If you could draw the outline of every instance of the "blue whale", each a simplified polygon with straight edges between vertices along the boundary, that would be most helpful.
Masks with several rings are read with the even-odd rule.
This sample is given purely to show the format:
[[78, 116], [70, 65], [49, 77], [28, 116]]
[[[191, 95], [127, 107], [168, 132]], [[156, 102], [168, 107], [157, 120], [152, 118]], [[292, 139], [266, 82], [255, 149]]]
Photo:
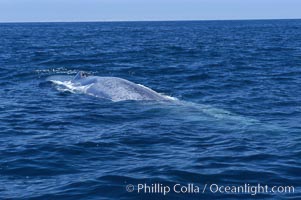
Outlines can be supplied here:
[[[158, 93], [148, 87], [117, 77], [109, 77], [89, 76], [83, 72], [78, 72], [76, 76], [64, 76], [56, 75], [48, 77], [46, 80], [50, 81], [56, 84], [58, 90], [63, 91], [68, 91], [74, 93], [81, 93], [116, 102], [129, 100], [140, 101], [155, 101], [166, 102], [172, 108], [171, 112], [178, 116], [183, 116], [185, 120], [196, 121], [200, 121], [210, 119], [209, 117], [227, 122], [240, 122], [240, 124], [246, 126], [258, 124], [260, 123], [256, 120], [250, 119], [246, 117], [234, 114], [226, 110], [213, 107], [209, 105], [199, 104], [191, 102], [182, 101], [172, 97]], [[166, 104], [161, 104], [165, 106]]]
[[109, 100], [114, 101], [136, 100], [149, 101], [170, 101], [174, 98], [161, 94], [160, 94], [149, 88], [145, 86], [131, 82], [127, 80], [121, 78], [115, 77], [109, 77], [89, 76], [83, 72], [78, 72], [76, 76], [72, 79], [68, 81], [60, 81], [53, 79], [49, 80], [61, 86], [65, 86], [67, 89], [75, 91], [80, 92], [100, 98]]

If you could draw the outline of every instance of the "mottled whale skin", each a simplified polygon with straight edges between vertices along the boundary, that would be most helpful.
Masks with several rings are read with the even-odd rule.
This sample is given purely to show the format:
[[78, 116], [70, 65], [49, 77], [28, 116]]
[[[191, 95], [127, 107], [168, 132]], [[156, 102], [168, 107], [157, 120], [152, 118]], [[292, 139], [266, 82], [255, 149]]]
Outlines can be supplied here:
[[155, 101], [170, 101], [172, 98], [158, 93], [149, 88], [142, 85], [136, 84], [127, 80], [121, 78], [113, 77], [86, 76], [84, 72], [78, 72], [78, 73], [71, 82], [77, 86], [86, 87], [85, 92], [86, 93], [100, 98], [107, 99], [114, 101], [136, 100]]

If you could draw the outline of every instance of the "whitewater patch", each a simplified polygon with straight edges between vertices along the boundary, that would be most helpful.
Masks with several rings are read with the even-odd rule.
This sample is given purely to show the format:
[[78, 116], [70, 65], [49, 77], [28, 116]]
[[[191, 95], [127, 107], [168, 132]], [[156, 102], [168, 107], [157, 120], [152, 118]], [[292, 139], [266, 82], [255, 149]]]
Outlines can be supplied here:
[[92, 86], [92, 84], [88, 85], [80, 86], [82, 85], [77, 85], [73, 83], [70, 81], [63, 81], [55, 80], [51, 80], [51, 82], [55, 84], [58, 91], [64, 92], [79, 93], [86, 94], [90, 94], [88, 93], [87, 92], [88, 88]]

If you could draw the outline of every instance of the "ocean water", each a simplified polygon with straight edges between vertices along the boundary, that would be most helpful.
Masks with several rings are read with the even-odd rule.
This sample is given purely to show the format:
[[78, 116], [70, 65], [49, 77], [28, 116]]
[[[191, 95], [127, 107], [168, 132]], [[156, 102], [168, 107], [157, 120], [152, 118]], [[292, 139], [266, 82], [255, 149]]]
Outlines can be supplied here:
[[[301, 199], [301, 56], [301, 20], [270, 20], [266, 21], [221, 21], [153, 22], [83, 23], [32, 23], [0, 24], [0, 199], [172, 199]], [[119, 77], [148, 87], [160, 93], [175, 98], [174, 102], [140, 101], [113, 101], [101, 99], [84, 93], [61, 89], [57, 85], [46, 80], [51, 75], [75, 76], [78, 71], [84, 71], [92, 75]], [[294, 192], [268, 192], [259, 194], [210, 191], [215, 190], [214, 184], [221, 186], [260, 185], [277, 186], [294, 186]], [[166, 186], [172, 189], [175, 184], [186, 186], [191, 183], [200, 188], [200, 193], [171, 191], [165, 195], [159, 192], [138, 191], [139, 184]], [[129, 183], [135, 187], [133, 192], [127, 192]]]

